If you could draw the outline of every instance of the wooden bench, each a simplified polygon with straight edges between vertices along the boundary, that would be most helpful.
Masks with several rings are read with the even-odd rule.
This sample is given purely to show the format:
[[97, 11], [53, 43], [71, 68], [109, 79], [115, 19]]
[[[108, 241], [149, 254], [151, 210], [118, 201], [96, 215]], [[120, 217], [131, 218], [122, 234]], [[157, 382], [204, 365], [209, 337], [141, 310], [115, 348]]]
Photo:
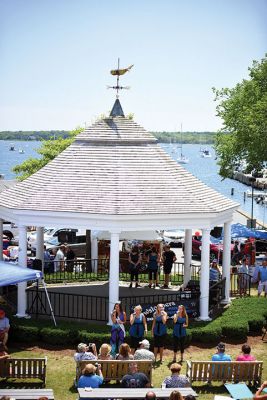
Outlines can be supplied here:
[[133, 364], [137, 364], [139, 372], [143, 372], [148, 378], [150, 383], [152, 378], [152, 368], [153, 362], [149, 360], [99, 360], [95, 361], [86, 360], [82, 361], [78, 361], [76, 371], [76, 384], [79, 378], [82, 374], [82, 370], [84, 369], [85, 365], [90, 363], [93, 364], [97, 363], [101, 365], [101, 368], [104, 380], [121, 380], [123, 376], [129, 373], [129, 365], [135, 363]]
[[47, 357], [42, 358], [8, 358], [0, 361], [0, 378], [9, 379], [9, 378], [20, 379], [31, 379], [33, 378], [42, 380], [42, 386], [44, 387], [46, 383], [46, 375]]
[[231, 382], [252, 382], [255, 384], [260, 384], [261, 382], [263, 363], [262, 361], [248, 362], [243, 362], [235, 361], [229, 362], [197, 361], [187, 361], [187, 369], [186, 374], [189, 379], [191, 383], [195, 381], [208, 382], [216, 381]]

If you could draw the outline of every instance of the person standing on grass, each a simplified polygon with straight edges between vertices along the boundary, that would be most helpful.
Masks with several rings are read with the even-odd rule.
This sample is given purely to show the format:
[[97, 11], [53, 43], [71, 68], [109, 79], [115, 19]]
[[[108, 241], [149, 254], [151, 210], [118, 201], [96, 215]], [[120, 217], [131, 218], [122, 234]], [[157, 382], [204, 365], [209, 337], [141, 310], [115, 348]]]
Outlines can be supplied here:
[[111, 337], [110, 341], [111, 347], [111, 354], [114, 358], [118, 352], [120, 345], [124, 342], [125, 336], [125, 329], [124, 325], [126, 322], [126, 314], [122, 307], [121, 302], [116, 302], [118, 303], [115, 303], [113, 311], [111, 315], [112, 322], [113, 324], [111, 330]]
[[144, 339], [144, 334], [147, 334], [147, 324], [145, 316], [142, 312], [142, 306], [138, 305], [134, 307], [134, 311], [130, 316], [130, 324], [131, 326], [129, 331], [130, 337], [130, 342], [131, 348], [133, 352], [139, 347], [139, 343]]
[[183, 305], [179, 305], [178, 309], [176, 314], [174, 314], [173, 323], [174, 323], [173, 336], [174, 342], [173, 346], [174, 348], [173, 363], [176, 363], [176, 359], [178, 348], [179, 348], [181, 353], [181, 357], [180, 362], [183, 362], [184, 351], [185, 347], [186, 331], [187, 326], [188, 328], [188, 316], [185, 308]]
[[149, 277], [149, 283], [148, 287], [151, 288], [152, 286], [152, 280], [153, 282], [153, 286], [155, 289], [157, 285], [158, 287], [158, 271], [160, 260], [160, 256], [157, 252], [156, 248], [154, 247], [152, 247], [151, 252], [147, 257], [147, 261]]
[[167, 318], [167, 314], [164, 310], [164, 305], [162, 304], [158, 304], [156, 308], [156, 311], [153, 316], [152, 331], [152, 337], [154, 337], [154, 348], [155, 362], [157, 359], [157, 355], [159, 351], [160, 355], [160, 363], [164, 362], [163, 361], [163, 354], [164, 344], [167, 332], [167, 326], [166, 328]]
[[131, 282], [129, 286], [129, 288], [132, 288], [133, 282], [135, 278], [135, 286], [136, 288], [140, 286], [139, 283], [138, 279], [138, 275], [142, 260], [141, 255], [137, 246], [134, 246], [129, 254], [129, 267], [131, 278]]
[[164, 251], [162, 255], [162, 259], [164, 274], [164, 280], [165, 278], [164, 284], [162, 288], [167, 289], [169, 286], [171, 270], [172, 270], [173, 264], [176, 260], [177, 259], [175, 253], [171, 250], [170, 249], [170, 245], [165, 245], [164, 247]]
[[262, 267], [259, 268], [258, 277], [259, 284], [258, 285], [258, 296], [260, 296], [264, 288], [264, 295], [266, 298], [267, 294], [267, 259], [264, 259], [262, 263]]
[[2, 309], [0, 309], [0, 340], [3, 344], [3, 346], [6, 346], [8, 339], [8, 335], [10, 327], [9, 319], [7, 318], [4, 310]]

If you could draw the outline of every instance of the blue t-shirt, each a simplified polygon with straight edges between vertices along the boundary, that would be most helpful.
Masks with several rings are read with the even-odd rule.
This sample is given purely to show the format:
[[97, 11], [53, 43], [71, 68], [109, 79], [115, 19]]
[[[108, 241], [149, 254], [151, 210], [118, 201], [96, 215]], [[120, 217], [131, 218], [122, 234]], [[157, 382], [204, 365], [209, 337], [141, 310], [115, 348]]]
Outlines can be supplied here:
[[218, 354], [214, 354], [212, 357], [212, 361], [231, 361], [231, 356], [227, 354], [223, 353], [216, 353]]
[[261, 267], [259, 268], [260, 278], [261, 282], [265, 282], [267, 279], [267, 267]]
[[94, 374], [92, 375], [85, 376], [85, 375], [80, 376], [79, 380], [78, 381], [78, 388], [83, 388], [88, 387], [95, 388], [99, 388], [99, 386], [103, 383], [103, 379], [101, 376]]

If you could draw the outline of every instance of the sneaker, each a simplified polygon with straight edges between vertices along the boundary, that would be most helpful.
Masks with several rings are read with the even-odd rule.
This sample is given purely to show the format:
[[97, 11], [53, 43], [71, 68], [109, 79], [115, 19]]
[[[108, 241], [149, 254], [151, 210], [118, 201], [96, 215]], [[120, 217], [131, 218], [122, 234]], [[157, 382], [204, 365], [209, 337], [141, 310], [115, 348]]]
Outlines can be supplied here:
[[129, 288], [132, 288], [132, 282], [129, 286]]
[[161, 286], [161, 289], [168, 289], [169, 287], [170, 286], [163, 284], [165, 285]]
[[156, 287], [160, 287], [160, 286], [157, 282]]
[[153, 286], [150, 284], [146, 287], [151, 288]]
[[137, 282], [135, 286], [136, 288], [141, 287]]

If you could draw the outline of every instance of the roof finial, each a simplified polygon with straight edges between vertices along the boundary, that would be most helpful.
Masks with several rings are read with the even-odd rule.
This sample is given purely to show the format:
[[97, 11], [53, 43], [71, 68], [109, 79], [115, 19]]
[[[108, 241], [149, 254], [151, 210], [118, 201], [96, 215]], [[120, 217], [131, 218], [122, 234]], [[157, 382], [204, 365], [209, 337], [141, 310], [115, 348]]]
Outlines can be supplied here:
[[126, 89], [130, 89], [129, 85], [124, 87], [119, 85], [119, 80], [120, 76], [125, 74], [126, 72], [130, 71], [130, 70], [133, 66], [134, 65], [130, 65], [128, 68], [122, 69], [119, 68], [120, 66], [120, 60], [118, 57], [118, 68], [109, 72], [114, 76], [117, 76], [117, 85], [115, 86], [107, 86], [107, 88], [111, 88], [116, 90], [116, 97], [118, 100], [119, 96], [119, 90]]

